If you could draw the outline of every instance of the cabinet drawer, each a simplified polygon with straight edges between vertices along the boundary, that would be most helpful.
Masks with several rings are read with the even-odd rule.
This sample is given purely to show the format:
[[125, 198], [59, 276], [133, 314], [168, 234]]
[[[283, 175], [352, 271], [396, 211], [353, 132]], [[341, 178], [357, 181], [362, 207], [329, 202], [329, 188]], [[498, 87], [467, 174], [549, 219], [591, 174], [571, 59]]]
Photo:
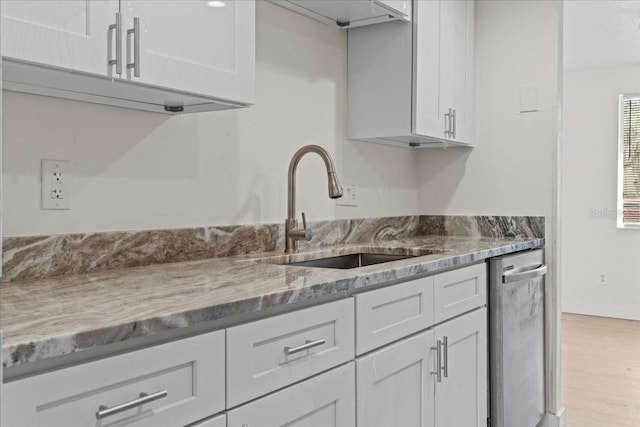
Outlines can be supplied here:
[[[101, 425], [165, 427], [173, 427], [187, 425], [224, 409], [224, 330], [210, 333], [74, 366], [4, 384], [2, 420], [4, 425], [18, 427], [84, 427]], [[97, 420], [97, 413], [102, 405], [110, 408], [139, 398], [141, 393], [153, 394], [165, 390], [167, 396]]]
[[258, 426], [271, 427], [351, 427], [355, 426], [355, 372], [354, 363], [346, 365], [247, 404], [228, 412], [228, 427]]
[[354, 358], [354, 319], [352, 298], [326, 304], [234, 327], [227, 330], [227, 406], [232, 407], [244, 402], [328, 369]]
[[431, 326], [434, 322], [433, 305], [433, 293], [434, 277], [425, 277], [406, 283], [390, 286], [385, 288], [356, 295], [356, 354], [362, 354], [386, 344]]
[[487, 287], [486, 268], [486, 264], [483, 263], [454, 270], [434, 276], [434, 311], [435, 323], [438, 323], [481, 306], [486, 305], [486, 291]]
[[227, 427], [226, 417], [226, 413], [221, 415], [202, 421], [198, 422], [185, 427]]

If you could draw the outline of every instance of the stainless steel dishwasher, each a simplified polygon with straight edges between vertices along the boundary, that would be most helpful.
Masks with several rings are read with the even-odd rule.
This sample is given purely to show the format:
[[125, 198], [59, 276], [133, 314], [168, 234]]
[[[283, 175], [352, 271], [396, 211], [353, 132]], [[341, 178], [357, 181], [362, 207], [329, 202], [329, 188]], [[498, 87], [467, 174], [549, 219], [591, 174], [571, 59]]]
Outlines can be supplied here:
[[548, 267], [544, 264], [544, 253], [541, 249], [490, 259], [490, 287], [489, 308], [490, 336], [489, 340], [490, 382], [490, 418], [492, 427], [536, 427], [544, 416], [545, 408], [544, 365], [544, 279]]

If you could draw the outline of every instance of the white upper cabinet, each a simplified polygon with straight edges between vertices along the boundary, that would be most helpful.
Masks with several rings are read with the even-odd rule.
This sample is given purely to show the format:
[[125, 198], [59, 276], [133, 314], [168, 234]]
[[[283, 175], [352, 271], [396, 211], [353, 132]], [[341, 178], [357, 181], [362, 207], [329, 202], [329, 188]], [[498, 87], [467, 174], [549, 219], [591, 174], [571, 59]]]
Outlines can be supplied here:
[[[243, 23], [254, 21], [253, 2], [241, 1], [226, 2], [225, 7], [210, 7], [207, 1], [133, 1], [121, 0], [121, 9], [123, 16], [123, 26], [128, 30], [123, 32], [126, 61], [127, 65], [126, 79], [166, 88], [179, 88], [187, 92], [247, 103], [252, 103], [254, 90], [253, 61], [254, 53], [246, 54], [245, 49], [254, 44], [254, 33]], [[136, 52], [135, 37], [139, 37], [139, 52]], [[139, 26], [140, 35], [135, 33], [136, 19]], [[137, 65], [139, 76], [134, 75]]]
[[115, 24], [116, 14], [119, 10], [119, 0], [89, 1], [70, 0], [66, 1], [46, 1], [2, 0], [2, 56], [11, 58], [89, 73], [106, 74], [110, 68], [106, 60], [106, 55], [110, 25]]
[[2, 54], [5, 61], [4, 83], [5, 89], [161, 112], [193, 112], [242, 107], [254, 102], [255, 46], [255, 3], [251, 0], [226, 0], [223, 7], [211, 7], [206, 0], [129, 1], [125, 0], [57, 0], [37, 1], [27, 0], [3, 1], [2, 18]]
[[471, 145], [474, 141], [474, 0], [451, 1], [413, 1], [413, 21], [411, 27], [392, 22], [372, 27], [349, 30], [348, 85], [348, 133], [350, 138], [403, 146], [440, 146], [444, 144]]
[[345, 29], [395, 20], [410, 21], [411, 17], [411, 0], [268, 0], [274, 3], [316, 20], [323, 23]]

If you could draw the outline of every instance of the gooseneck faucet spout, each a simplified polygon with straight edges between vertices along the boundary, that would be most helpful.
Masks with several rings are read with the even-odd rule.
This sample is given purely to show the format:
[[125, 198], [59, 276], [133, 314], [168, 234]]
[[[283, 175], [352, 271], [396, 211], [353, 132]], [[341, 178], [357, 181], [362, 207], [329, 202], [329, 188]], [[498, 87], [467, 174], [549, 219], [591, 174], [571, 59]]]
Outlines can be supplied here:
[[328, 193], [330, 198], [334, 199], [342, 197], [343, 191], [335, 171], [333, 160], [329, 153], [323, 148], [317, 145], [306, 145], [299, 149], [293, 156], [290, 162], [288, 172], [288, 197], [287, 218], [285, 222], [285, 253], [297, 252], [297, 241], [302, 239], [311, 240], [312, 236], [311, 230], [306, 228], [306, 219], [304, 213], [302, 214], [303, 220], [303, 228], [299, 230], [297, 222], [295, 210], [295, 173], [300, 159], [306, 154], [312, 152], [318, 154], [323, 160], [327, 169], [328, 181]]

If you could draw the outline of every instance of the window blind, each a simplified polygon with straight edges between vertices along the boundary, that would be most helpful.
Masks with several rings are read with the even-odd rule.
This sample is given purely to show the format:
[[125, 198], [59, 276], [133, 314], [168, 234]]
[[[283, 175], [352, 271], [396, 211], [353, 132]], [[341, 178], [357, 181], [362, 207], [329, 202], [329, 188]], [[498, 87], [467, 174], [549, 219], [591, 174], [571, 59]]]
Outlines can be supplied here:
[[640, 97], [624, 99], [623, 118], [622, 147], [621, 154], [623, 157], [622, 161], [623, 209], [623, 224], [640, 224]]

